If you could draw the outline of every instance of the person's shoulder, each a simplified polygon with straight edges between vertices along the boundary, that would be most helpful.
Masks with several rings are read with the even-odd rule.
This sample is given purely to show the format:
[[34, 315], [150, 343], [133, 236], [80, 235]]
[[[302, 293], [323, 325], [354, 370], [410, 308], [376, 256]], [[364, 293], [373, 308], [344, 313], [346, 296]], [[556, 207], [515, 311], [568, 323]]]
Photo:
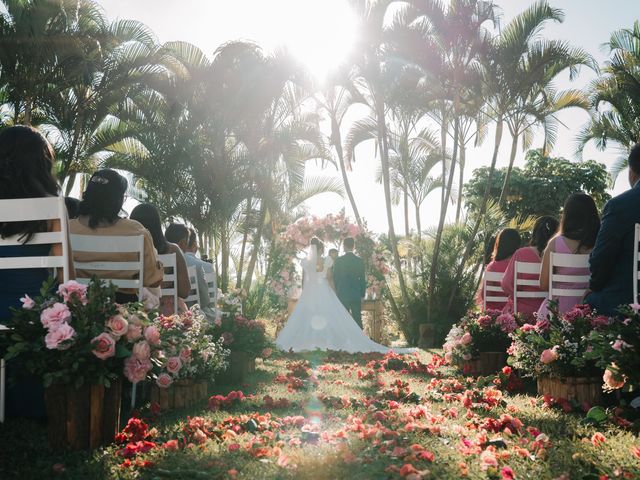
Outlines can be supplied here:
[[640, 196], [640, 185], [625, 191], [609, 200], [606, 205], [609, 209], [614, 208], [622, 207], [633, 202], [634, 206], [635, 206]]
[[126, 218], [120, 218], [114, 225], [118, 230], [125, 231], [129, 231], [133, 233], [146, 234], [150, 236], [150, 232], [140, 223], [138, 221]]

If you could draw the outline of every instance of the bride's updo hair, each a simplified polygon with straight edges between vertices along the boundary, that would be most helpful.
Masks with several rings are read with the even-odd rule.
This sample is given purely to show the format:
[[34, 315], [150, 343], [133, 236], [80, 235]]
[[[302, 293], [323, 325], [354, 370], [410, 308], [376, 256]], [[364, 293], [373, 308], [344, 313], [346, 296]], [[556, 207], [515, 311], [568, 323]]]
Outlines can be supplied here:
[[310, 245], [316, 245], [316, 248], [318, 256], [321, 256], [324, 251], [324, 245], [322, 241], [316, 237], [313, 237], [310, 242]]

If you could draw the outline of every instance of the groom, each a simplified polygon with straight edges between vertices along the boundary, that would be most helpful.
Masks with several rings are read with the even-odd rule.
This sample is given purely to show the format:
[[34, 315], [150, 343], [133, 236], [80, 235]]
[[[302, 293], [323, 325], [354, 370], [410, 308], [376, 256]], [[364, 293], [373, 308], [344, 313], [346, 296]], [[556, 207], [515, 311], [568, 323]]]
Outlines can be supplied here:
[[353, 253], [355, 243], [353, 238], [348, 237], [343, 240], [343, 247], [345, 254], [336, 259], [333, 268], [333, 278], [337, 295], [344, 306], [349, 312], [357, 324], [362, 328], [361, 307], [361, 302], [366, 290], [365, 269], [363, 260]]

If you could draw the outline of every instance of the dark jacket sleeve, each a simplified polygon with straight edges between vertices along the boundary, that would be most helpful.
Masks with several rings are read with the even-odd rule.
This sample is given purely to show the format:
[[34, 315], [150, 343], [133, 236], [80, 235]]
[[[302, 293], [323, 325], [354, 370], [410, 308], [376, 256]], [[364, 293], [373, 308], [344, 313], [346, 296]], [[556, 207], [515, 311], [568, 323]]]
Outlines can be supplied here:
[[364, 298], [366, 293], [367, 286], [365, 269], [365, 265], [363, 260], [359, 258], [358, 267], [358, 274], [360, 282], [360, 290], [361, 290], [360, 294], [361, 298]]
[[615, 259], [618, 258], [622, 245], [622, 233], [619, 227], [619, 218], [620, 213], [616, 201], [609, 201], [604, 208], [600, 229], [597, 236], [595, 245], [590, 255], [589, 266], [590, 264], [590, 289], [593, 291], [600, 291], [607, 285], [610, 280], [613, 271], [616, 265]]

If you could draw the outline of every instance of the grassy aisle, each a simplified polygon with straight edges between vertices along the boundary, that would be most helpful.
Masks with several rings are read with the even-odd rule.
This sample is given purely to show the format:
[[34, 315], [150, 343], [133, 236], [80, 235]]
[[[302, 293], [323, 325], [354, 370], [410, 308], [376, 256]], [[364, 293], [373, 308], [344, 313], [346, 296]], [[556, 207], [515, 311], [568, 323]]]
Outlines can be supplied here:
[[395, 357], [312, 354], [301, 356], [284, 356], [258, 364], [258, 370], [245, 385], [229, 388], [219, 387], [207, 406], [195, 411], [160, 414], [149, 421], [147, 430], [141, 422], [132, 422], [120, 444], [89, 454], [55, 454], [47, 451], [44, 427], [25, 422], [14, 422], [0, 428], [0, 478], [121, 478], [126, 479], [275, 478], [316, 479], [435, 478], [562, 479], [640, 478], [640, 442], [637, 436], [608, 422], [599, 426], [587, 425], [582, 417], [545, 406], [540, 398], [504, 393], [489, 380], [478, 382], [457, 377], [449, 367], [441, 366], [437, 356]]

